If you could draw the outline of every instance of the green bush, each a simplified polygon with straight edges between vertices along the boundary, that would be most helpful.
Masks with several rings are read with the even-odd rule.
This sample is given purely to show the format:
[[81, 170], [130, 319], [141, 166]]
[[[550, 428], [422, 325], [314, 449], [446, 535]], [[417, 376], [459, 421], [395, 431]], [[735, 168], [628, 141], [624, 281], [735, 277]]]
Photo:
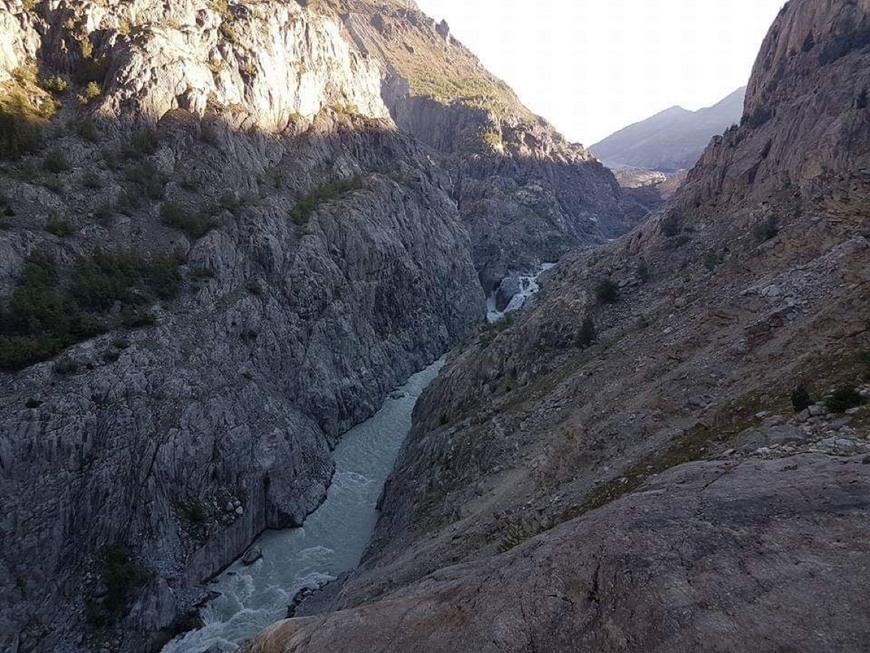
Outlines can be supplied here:
[[612, 304], [618, 302], [620, 298], [620, 292], [618, 284], [611, 279], [608, 278], [599, 284], [596, 289], [596, 296], [599, 303], [604, 304]]
[[302, 226], [308, 224], [311, 216], [321, 204], [363, 187], [362, 179], [357, 178], [329, 183], [319, 187], [300, 199], [290, 215], [295, 224]]
[[841, 413], [845, 411], [859, 406], [864, 403], [864, 399], [855, 387], [851, 385], [845, 385], [836, 389], [826, 400], [826, 405], [829, 410], [834, 413]]
[[51, 76], [53, 77], [44, 78], [41, 82], [41, 87], [47, 91], [56, 94], [62, 94], [66, 92], [69, 86], [69, 82], [64, 78], [60, 76]]
[[753, 232], [756, 239], [760, 242], [765, 242], [772, 239], [778, 235], [779, 231], [778, 225], [776, 219], [771, 217], [754, 227]]
[[184, 206], [176, 202], [166, 202], [161, 208], [161, 220], [164, 225], [177, 229], [181, 231], [194, 240], [203, 237], [216, 226], [211, 218], [201, 213], [191, 212]]
[[84, 118], [75, 122], [73, 128], [74, 132], [80, 137], [91, 142], [96, 142], [99, 137], [95, 124], [91, 119]]
[[808, 386], [804, 384], [795, 389], [791, 394], [790, 398], [795, 412], [798, 413], [808, 408], [815, 403], [811, 395]]
[[157, 152], [159, 148], [159, 140], [157, 135], [152, 129], [143, 129], [134, 134], [131, 139], [130, 144], [126, 152], [130, 156], [135, 157], [150, 156]]

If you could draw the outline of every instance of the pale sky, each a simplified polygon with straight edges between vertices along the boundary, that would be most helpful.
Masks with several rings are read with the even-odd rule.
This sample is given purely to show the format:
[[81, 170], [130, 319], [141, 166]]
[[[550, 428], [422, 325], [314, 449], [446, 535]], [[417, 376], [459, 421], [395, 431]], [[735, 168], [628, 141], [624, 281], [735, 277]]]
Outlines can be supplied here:
[[438, 20], [446, 17], [454, 35], [474, 52], [488, 69], [511, 85], [526, 105], [553, 123], [567, 138], [589, 146], [619, 129], [677, 104], [692, 110], [713, 104], [747, 83], [759, 46], [785, 0], [416, 0], [421, 9]]

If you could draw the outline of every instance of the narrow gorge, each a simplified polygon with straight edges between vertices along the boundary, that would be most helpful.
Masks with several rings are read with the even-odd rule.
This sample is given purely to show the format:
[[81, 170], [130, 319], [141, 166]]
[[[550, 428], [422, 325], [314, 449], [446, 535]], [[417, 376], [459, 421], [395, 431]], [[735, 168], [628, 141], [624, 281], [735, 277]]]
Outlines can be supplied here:
[[652, 203], [531, 111], [450, 32], [408, 0], [0, 0], [0, 653], [258, 653], [592, 651], [862, 651], [870, 639], [870, 521], [870, 0], [791, 0], [782, 8], [757, 55], [740, 122], [714, 138], [683, 183]]

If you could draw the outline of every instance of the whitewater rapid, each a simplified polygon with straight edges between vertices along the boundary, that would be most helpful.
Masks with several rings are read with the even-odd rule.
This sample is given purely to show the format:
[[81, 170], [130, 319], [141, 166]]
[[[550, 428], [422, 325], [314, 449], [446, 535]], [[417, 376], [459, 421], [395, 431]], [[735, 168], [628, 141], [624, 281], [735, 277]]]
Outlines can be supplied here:
[[376, 505], [386, 479], [393, 467], [400, 448], [411, 426], [411, 415], [419, 395], [437, 375], [444, 363], [442, 359], [414, 376], [388, 400], [375, 416], [351, 430], [343, 437], [335, 451], [336, 471], [325, 502], [298, 529], [265, 532], [255, 544], [262, 549], [263, 558], [247, 568], [238, 561], [220, 575], [210, 589], [220, 593], [219, 597], [208, 603], [200, 613], [205, 627], [178, 637], [163, 648], [163, 653], [199, 653], [216, 650], [224, 652], [235, 651], [238, 644], [253, 637], [261, 630], [286, 616], [287, 607], [301, 588], [318, 586], [357, 566], [373, 531], [377, 517]]
[[531, 274], [521, 275], [518, 277], [519, 283], [519, 291], [511, 299], [504, 311], [497, 310], [497, 289], [490, 293], [487, 299], [487, 321], [492, 324], [504, 318], [506, 314], [521, 310], [528, 300], [540, 291], [540, 286], [538, 282], [540, 275], [554, 267], [556, 263], [544, 263], [538, 270]]

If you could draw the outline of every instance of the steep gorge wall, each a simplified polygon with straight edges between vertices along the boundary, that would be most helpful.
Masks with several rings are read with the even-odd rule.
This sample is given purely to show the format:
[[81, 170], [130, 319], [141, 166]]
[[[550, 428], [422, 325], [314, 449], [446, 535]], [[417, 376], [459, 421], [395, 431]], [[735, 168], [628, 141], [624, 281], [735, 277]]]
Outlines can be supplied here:
[[[219, 3], [40, 3], [34, 8], [3, 0], [3, 91], [43, 103], [48, 95], [27, 78], [35, 61], [40, 79], [61, 75], [72, 87], [57, 94], [61, 108], [43, 127], [40, 149], [3, 163], [0, 185], [6, 215], [0, 237], [2, 293], [8, 298], [33, 252], [53, 255], [65, 284], [76, 265], [99, 251], [181, 256], [181, 293], [149, 308], [157, 323], [153, 327], [117, 330], [72, 346], [61, 358], [0, 375], [0, 486], [5, 508], [0, 527], [0, 632], [18, 635], [23, 651], [71, 651], [103, 646], [137, 653], [159, 643], [153, 633], [172, 631], [203, 595], [197, 584], [236, 557], [263, 528], [296, 525], [324, 498], [332, 470], [330, 449], [345, 430], [373, 413], [394, 386], [437, 357], [483, 315], [483, 297], [469, 254], [468, 238], [449, 195], [450, 179], [432, 165], [414, 141], [396, 130], [380, 98], [379, 70], [341, 36], [335, 20], [293, 3], [272, 2], [220, 11]], [[141, 591], [129, 588], [118, 623], [99, 630], [85, 625], [86, 603], [100, 616], [108, 582], [102, 550], [121, 544], [154, 576]], [[186, 234], [165, 220], [167, 206], [186, 216], [209, 216], [207, 233]], [[74, 97], [87, 91], [80, 72], [101, 67], [100, 95], [81, 105]], [[68, 163], [54, 174], [42, 169], [49, 154]], [[308, 203], [305, 214], [292, 214], [301, 200]]]

